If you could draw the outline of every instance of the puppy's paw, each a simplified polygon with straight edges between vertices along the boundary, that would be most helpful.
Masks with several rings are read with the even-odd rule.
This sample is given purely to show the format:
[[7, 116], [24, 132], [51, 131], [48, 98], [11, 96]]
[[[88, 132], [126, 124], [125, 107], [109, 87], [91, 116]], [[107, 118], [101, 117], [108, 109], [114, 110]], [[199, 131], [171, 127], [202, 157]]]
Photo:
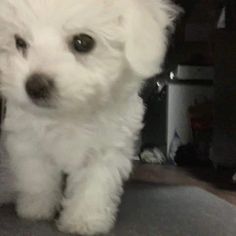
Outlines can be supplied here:
[[18, 215], [23, 218], [30, 220], [48, 220], [53, 218], [55, 212], [55, 208], [53, 204], [52, 206], [47, 200], [38, 198], [35, 196], [28, 195], [24, 195], [24, 196], [17, 199], [17, 203], [16, 210]]
[[68, 233], [84, 235], [90, 235], [105, 234], [109, 232], [113, 226], [114, 222], [114, 218], [112, 215], [106, 214], [99, 212], [95, 212], [89, 210], [89, 209], [80, 212], [76, 211], [66, 211], [62, 212], [60, 219], [57, 222], [58, 229], [63, 232]]

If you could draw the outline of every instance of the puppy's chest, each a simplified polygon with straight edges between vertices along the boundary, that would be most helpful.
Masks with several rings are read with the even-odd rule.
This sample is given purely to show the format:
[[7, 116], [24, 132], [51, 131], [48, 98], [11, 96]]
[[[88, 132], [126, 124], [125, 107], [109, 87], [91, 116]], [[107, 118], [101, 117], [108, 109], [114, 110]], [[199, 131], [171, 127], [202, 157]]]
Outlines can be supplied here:
[[104, 135], [97, 138], [99, 136], [99, 132], [95, 125], [90, 123], [89, 124], [83, 123], [72, 123], [64, 121], [46, 120], [32, 117], [27, 114], [21, 114], [17, 117], [16, 115], [8, 114], [4, 126], [5, 130], [18, 140], [17, 142], [32, 146], [36, 153], [37, 153], [43, 158], [56, 164], [59, 168], [64, 170], [75, 167], [82, 164], [88, 157], [88, 153], [91, 153], [91, 150], [98, 149], [101, 145], [102, 139], [101, 137], [105, 138]]
[[[84, 126], [80, 124], [76, 125], [49, 124], [42, 128], [43, 132], [39, 133], [37, 137], [40, 145], [45, 153], [46, 157], [50, 159], [57, 164], [62, 168], [70, 168], [76, 165], [80, 165], [88, 158], [88, 154], [94, 149], [98, 148], [100, 142], [96, 137], [97, 133], [92, 126]], [[97, 140], [97, 142], [94, 141]]]

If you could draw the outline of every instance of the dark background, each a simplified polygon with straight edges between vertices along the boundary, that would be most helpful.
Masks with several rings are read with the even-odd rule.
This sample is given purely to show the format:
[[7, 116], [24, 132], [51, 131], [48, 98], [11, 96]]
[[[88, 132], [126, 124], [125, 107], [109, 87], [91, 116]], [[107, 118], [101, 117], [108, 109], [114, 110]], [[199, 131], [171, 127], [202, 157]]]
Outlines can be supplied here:
[[[165, 64], [165, 69], [163, 73], [159, 78], [168, 76], [169, 72], [175, 69], [178, 64], [201, 66], [213, 66], [215, 71], [214, 88], [215, 95], [214, 106], [214, 125], [210, 157], [214, 164], [231, 167], [236, 166], [236, 0], [175, 0], [175, 2], [183, 8], [185, 13], [180, 16], [177, 22], [176, 30], [170, 41], [170, 45]], [[164, 111], [165, 103], [159, 101], [154, 97], [148, 96], [155, 90], [156, 78], [151, 78], [147, 83], [142, 92], [143, 100], [149, 103], [145, 119], [146, 124], [146, 128], [143, 132], [145, 137], [152, 137], [152, 139], [161, 140], [165, 139], [165, 128], [162, 124], [165, 117], [159, 115]], [[226, 26], [222, 29], [217, 28], [217, 23], [223, 8], [225, 8], [226, 14]], [[152, 131], [156, 129], [160, 131], [158, 134]], [[160, 117], [159, 121], [155, 122], [156, 117]], [[155, 127], [151, 124], [156, 124]], [[159, 107], [159, 109], [154, 108]]]

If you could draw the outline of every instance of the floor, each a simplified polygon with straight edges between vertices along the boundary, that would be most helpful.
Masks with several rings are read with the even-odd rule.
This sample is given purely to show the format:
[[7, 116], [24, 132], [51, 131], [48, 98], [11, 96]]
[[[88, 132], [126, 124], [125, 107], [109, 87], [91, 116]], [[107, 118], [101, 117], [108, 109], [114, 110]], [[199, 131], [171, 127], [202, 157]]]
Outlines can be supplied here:
[[132, 180], [137, 181], [148, 182], [166, 185], [183, 185], [196, 186], [206, 190], [231, 203], [236, 205], [236, 183], [233, 183], [232, 178], [233, 172], [228, 170], [220, 170], [216, 171], [213, 167], [209, 167], [187, 168], [171, 166], [150, 165], [146, 164], [140, 164], [136, 161], [133, 173], [131, 177]]

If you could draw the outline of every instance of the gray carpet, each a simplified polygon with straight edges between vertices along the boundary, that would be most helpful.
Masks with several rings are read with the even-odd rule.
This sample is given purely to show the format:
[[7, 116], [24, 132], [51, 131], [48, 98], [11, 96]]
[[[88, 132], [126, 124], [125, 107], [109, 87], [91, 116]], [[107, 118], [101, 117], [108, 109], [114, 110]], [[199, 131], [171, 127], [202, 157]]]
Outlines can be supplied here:
[[[108, 236], [236, 236], [236, 207], [220, 199], [209, 193], [198, 188], [192, 187], [160, 186], [134, 183], [127, 187], [123, 200], [115, 229]], [[0, 236], [65, 236], [66, 234], [59, 233], [52, 223], [42, 222], [30, 222], [17, 218], [13, 206], [5, 206], [0, 209]]]

